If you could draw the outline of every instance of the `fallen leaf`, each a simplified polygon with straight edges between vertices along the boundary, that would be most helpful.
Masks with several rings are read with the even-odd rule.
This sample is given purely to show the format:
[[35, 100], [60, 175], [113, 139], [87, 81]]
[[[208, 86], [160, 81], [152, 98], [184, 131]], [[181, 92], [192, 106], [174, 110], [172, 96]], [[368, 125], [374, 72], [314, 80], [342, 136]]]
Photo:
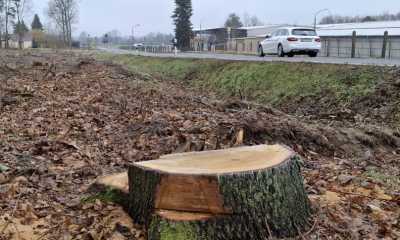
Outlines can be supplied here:
[[327, 204], [328, 205], [336, 205], [342, 200], [336, 192], [326, 191], [324, 195], [321, 196], [321, 200], [322, 202]]

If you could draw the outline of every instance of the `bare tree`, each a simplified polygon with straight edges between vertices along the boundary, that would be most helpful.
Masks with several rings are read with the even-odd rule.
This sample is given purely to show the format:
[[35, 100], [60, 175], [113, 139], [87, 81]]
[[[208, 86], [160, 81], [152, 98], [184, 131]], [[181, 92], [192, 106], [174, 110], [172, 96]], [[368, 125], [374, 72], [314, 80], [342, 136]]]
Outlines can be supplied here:
[[243, 17], [243, 22], [245, 27], [260, 26], [265, 24], [255, 15], [251, 16], [247, 13], [245, 13]]
[[2, 36], [4, 25], [4, 2], [5, 4], [4, 0], [0, 0], [0, 50], [2, 47]]
[[50, 0], [48, 4], [48, 14], [49, 18], [53, 20], [56, 24], [62, 34], [63, 41], [66, 46], [71, 47], [72, 43], [72, 25], [77, 22], [78, 16], [78, 6], [76, 0]]
[[4, 36], [5, 48], [9, 48], [9, 28], [10, 24], [14, 19], [16, 15], [15, 2], [19, 1], [21, 0], [0, 0], [0, 5], [2, 5], [4, 22]]
[[396, 14], [392, 14], [388, 12], [384, 12], [384, 13], [376, 15], [364, 16], [347, 16], [333, 15], [325, 16], [325, 17], [321, 19], [320, 24], [327, 24], [346, 23], [354, 23], [363, 22], [384, 21], [395, 21], [400, 20], [400, 12]]

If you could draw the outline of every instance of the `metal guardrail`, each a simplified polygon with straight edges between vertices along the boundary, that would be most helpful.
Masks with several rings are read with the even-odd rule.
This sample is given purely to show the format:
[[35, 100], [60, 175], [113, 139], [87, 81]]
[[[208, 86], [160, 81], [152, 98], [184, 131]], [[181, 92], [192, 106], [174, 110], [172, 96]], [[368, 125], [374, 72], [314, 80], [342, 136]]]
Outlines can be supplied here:
[[128, 50], [132, 50], [144, 52], [153, 53], [174, 53], [175, 51], [174, 46], [170, 45], [150, 45], [138, 46], [134, 46], [128, 45], [130, 46], [120, 46], [120, 49]]

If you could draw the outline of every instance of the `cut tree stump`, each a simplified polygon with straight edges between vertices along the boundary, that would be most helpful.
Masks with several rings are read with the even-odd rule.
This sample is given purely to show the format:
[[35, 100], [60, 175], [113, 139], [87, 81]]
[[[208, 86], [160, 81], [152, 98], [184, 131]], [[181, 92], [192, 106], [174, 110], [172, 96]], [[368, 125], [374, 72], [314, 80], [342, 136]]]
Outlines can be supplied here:
[[282, 237], [290, 237], [295, 236], [309, 227], [309, 220], [311, 213], [310, 204], [304, 188], [303, 181], [300, 170], [300, 158], [292, 151], [286, 147], [278, 145], [268, 146], [262, 146], [244, 147], [214, 151], [178, 154], [163, 156], [158, 160], [136, 163], [129, 167], [129, 210], [136, 223], [147, 225], [148, 233], [148, 239], [201, 240], [224, 239], [266, 239], [271, 236]]

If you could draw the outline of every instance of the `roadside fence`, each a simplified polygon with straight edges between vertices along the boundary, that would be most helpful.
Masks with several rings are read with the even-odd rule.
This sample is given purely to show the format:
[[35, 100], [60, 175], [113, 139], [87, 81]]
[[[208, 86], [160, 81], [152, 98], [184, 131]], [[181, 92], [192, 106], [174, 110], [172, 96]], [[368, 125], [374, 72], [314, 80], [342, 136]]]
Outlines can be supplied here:
[[[379, 36], [359, 36], [355, 31], [352, 36], [321, 36], [321, 42], [322, 46], [319, 56], [326, 57], [360, 58], [384, 58], [389, 59], [396, 58], [400, 58], [400, 36], [391, 36], [386, 32]], [[258, 54], [259, 43], [265, 39], [261, 37], [247, 37], [245, 38], [235, 38], [226, 40], [224, 43], [219, 43], [214, 46], [210, 47], [205, 44], [194, 42], [192, 45], [193, 50], [197, 52], [222, 52], [254, 55]]]
[[322, 47], [321, 51], [320, 56], [331, 57], [361, 58], [384, 58], [388, 59], [395, 58], [400, 58], [400, 36], [391, 36], [386, 32], [381, 36], [358, 36], [357, 32], [353, 32], [353, 36], [339, 37], [321, 37], [322, 43]]

